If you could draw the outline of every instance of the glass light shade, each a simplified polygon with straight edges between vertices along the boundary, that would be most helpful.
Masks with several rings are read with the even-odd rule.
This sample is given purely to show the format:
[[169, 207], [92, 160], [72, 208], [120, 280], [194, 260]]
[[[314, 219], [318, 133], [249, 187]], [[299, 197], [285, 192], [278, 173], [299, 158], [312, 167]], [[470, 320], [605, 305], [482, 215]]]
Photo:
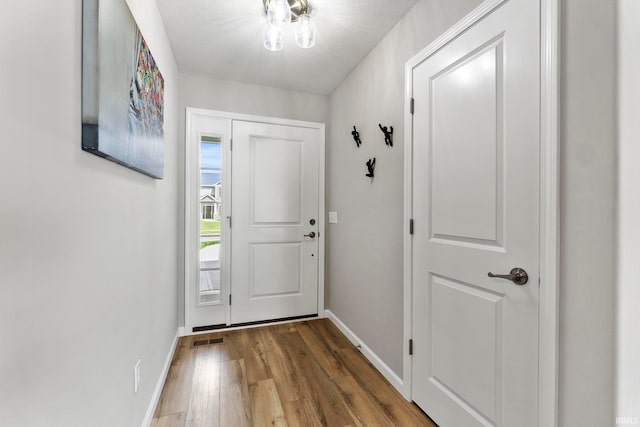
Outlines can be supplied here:
[[304, 48], [310, 48], [315, 45], [316, 37], [316, 29], [309, 15], [306, 14], [299, 17], [295, 33], [295, 37], [296, 43], [299, 47]]
[[282, 27], [275, 25], [268, 25], [264, 35], [264, 46], [267, 50], [272, 51], [278, 51], [283, 48], [282, 35]]
[[290, 23], [292, 18], [290, 4], [289, 6], [288, 0], [269, 0], [267, 8], [267, 19], [270, 25], [276, 25], [282, 23]]

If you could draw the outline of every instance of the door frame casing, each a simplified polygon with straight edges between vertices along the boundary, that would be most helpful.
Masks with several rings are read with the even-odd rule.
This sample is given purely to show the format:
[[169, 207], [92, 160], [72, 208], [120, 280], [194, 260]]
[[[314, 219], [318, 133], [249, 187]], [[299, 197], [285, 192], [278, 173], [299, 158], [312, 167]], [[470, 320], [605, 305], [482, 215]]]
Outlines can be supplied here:
[[[559, 55], [560, 6], [559, 0], [540, 0], [540, 161], [539, 169], [540, 175], [540, 238], [539, 253], [540, 273], [538, 317], [539, 326], [538, 369], [538, 427], [557, 427], [558, 365], [559, 268]], [[403, 288], [403, 333], [404, 337], [402, 394], [408, 400], [412, 400], [412, 357], [409, 353], [409, 341], [412, 337], [412, 300], [413, 296], [412, 259], [412, 236], [409, 231], [413, 208], [412, 164], [413, 156], [413, 136], [412, 132], [413, 116], [410, 109], [413, 92], [413, 69], [485, 17], [508, 0], [487, 0], [412, 58], [405, 65], [404, 197]]]
[[[187, 107], [185, 113], [185, 176], [184, 189], [185, 193], [184, 222], [184, 310], [184, 333], [191, 334], [193, 326], [190, 316], [190, 305], [193, 301], [189, 296], [190, 283], [195, 279], [195, 271], [191, 271], [188, 266], [197, 265], [197, 254], [195, 250], [198, 236], [194, 234], [193, 230], [197, 230], [195, 220], [198, 209], [193, 198], [193, 180], [189, 178], [189, 173], [194, 171], [197, 166], [197, 151], [192, 148], [190, 143], [191, 133], [191, 124], [194, 117], [199, 117], [228, 120], [231, 131], [233, 121], [242, 121], [317, 129], [319, 133], [318, 168], [318, 280], [318, 317], [325, 317], [325, 293], [324, 272], [325, 248], [325, 124], [321, 123], [263, 116], [251, 115]], [[225, 296], [226, 312], [226, 324], [230, 326], [230, 312], [228, 304], [228, 292]], [[233, 205], [228, 214], [232, 216]], [[229, 137], [233, 137], [230, 132]]]

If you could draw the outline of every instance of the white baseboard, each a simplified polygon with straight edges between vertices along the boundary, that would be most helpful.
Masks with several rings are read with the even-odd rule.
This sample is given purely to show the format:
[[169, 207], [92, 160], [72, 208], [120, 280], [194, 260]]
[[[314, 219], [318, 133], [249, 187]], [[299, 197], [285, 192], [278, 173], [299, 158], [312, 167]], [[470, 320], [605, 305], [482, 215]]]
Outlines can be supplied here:
[[177, 331], [172, 344], [170, 347], [163, 369], [159, 377], [142, 424], [142, 427], [150, 427], [154, 413], [158, 404], [162, 390], [164, 386], [172, 360], [175, 352], [180, 334], [180, 327]]
[[361, 352], [373, 365], [391, 384], [402, 396], [404, 393], [403, 380], [388, 367], [363, 341], [329, 310], [325, 310], [325, 315], [354, 345], [358, 346]]

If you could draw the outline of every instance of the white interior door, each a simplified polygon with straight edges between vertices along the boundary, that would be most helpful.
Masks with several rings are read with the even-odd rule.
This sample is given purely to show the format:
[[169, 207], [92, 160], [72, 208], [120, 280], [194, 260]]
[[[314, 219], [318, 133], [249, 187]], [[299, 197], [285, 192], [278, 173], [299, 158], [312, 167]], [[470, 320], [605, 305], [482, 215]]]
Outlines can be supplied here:
[[[539, 77], [540, 73], [539, 2], [532, 0], [510, 0], [438, 50], [413, 69], [413, 96], [415, 100], [413, 123], [413, 216], [415, 223], [412, 253], [413, 284], [412, 331], [414, 343], [412, 378], [412, 397], [440, 426], [537, 426], [539, 233]], [[521, 285], [505, 279], [488, 277], [488, 272], [507, 274], [516, 266], [528, 272], [528, 283]]]
[[320, 133], [318, 129], [241, 121], [233, 121], [232, 196], [232, 286], [231, 323], [234, 324], [318, 314], [319, 165]]

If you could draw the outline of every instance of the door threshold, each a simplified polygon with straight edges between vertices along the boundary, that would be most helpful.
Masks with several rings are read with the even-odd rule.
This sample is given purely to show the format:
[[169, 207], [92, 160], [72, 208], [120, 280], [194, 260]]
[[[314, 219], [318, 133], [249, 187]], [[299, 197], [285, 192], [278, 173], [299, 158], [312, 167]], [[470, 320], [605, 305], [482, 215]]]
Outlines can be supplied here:
[[288, 322], [301, 320], [313, 318], [317, 318], [319, 316], [316, 314], [310, 314], [312, 315], [307, 315], [290, 317], [249, 322], [237, 323], [228, 325], [224, 324], [209, 325], [205, 326], [193, 327], [192, 330], [193, 333], [199, 333], [209, 331], [218, 331], [222, 330], [235, 329], [245, 327], [276, 323], [281, 322]]

